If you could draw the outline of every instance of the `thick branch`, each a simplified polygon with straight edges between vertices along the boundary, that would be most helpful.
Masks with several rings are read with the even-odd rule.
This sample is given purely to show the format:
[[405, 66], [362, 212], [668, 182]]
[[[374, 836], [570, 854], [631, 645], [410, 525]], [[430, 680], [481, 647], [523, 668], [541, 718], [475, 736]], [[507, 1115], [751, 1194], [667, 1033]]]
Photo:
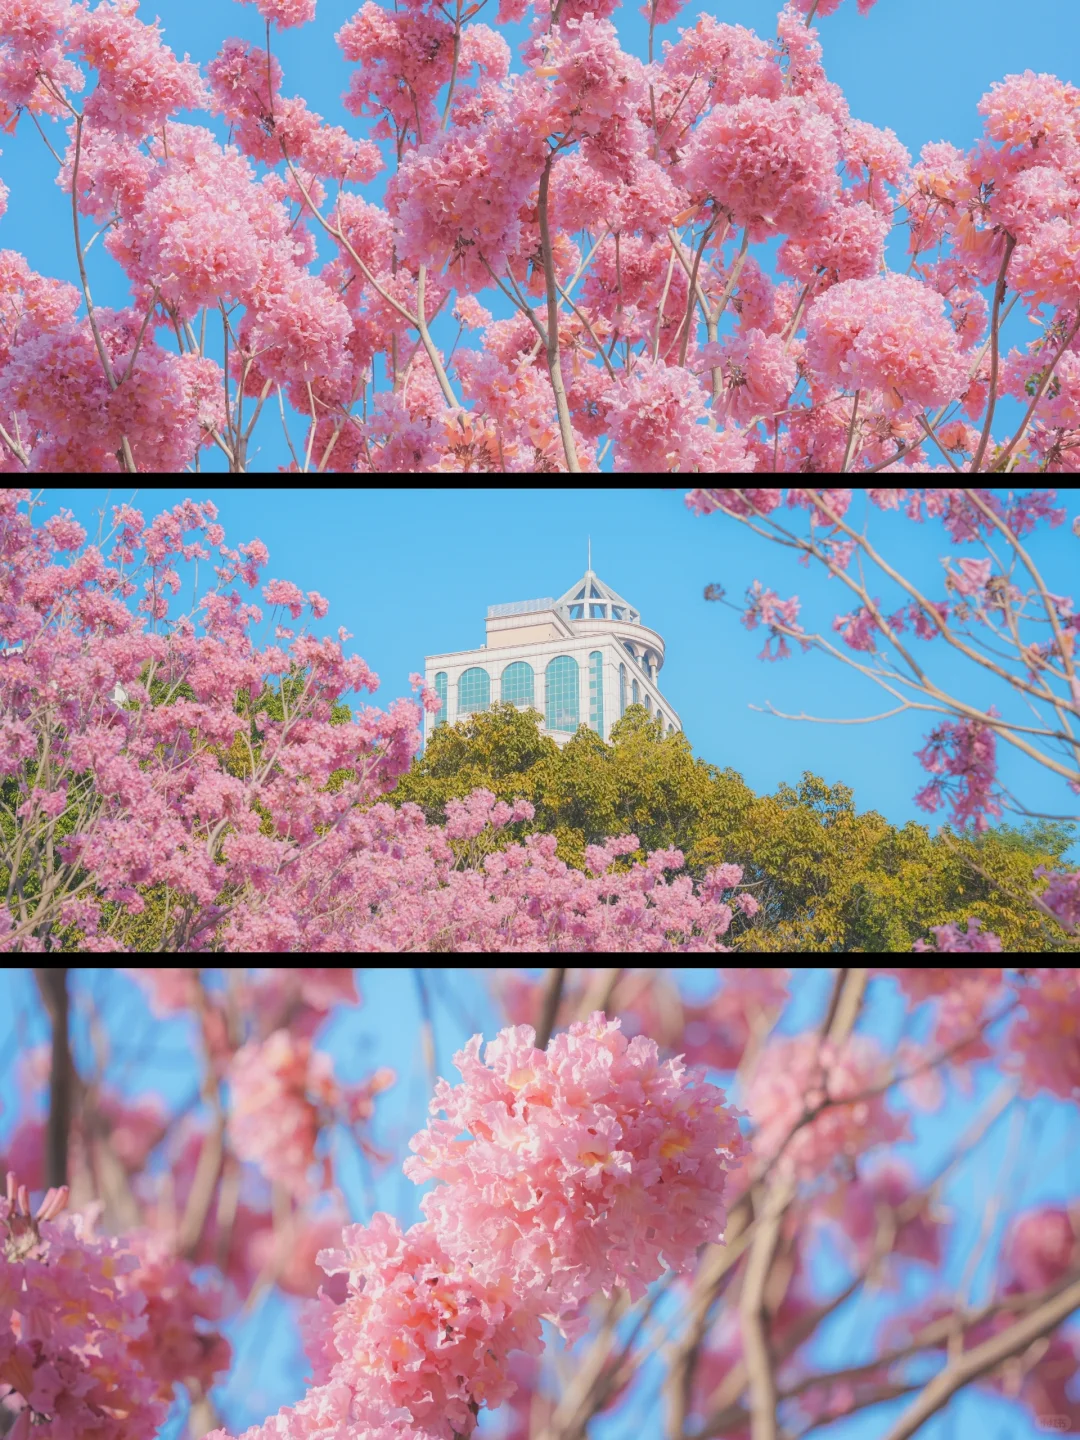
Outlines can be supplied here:
[[987, 410], [980, 440], [972, 461], [970, 474], [978, 473], [988, 445], [996, 405], [999, 362], [1000, 311], [1006, 288], [1006, 274], [1016, 242], [1012, 235], [1007, 235], [1001, 267], [995, 288], [991, 328], [991, 371], [987, 401]]
[[773, 1354], [767, 1330], [768, 1318], [765, 1293], [785, 1211], [794, 1194], [794, 1181], [785, 1179], [778, 1182], [768, 1194], [748, 1259], [740, 1302], [740, 1314], [744, 1356], [747, 1369], [751, 1411], [751, 1428], [753, 1440], [778, 1440], [777, 1389]]
[[998, 1364], [1021, 1351], [1034, 1341], [1047, 1334], [1080, 1307], [1080, 1276], [1072, 1283], [1033, 1312], [1004, 1331], [959, 1356], [932, 1380], [889, 1432], [885, 1440], [907, 1440], [961, 1388], [990, 1371]]
[[50, 1097], [46, 1136], [46, 1187], [58, 1187], [68, 1184], [68, 1145], [72, 1118], [73, 1076], [68, 1027], [67, 968], [37, 968], [34, 973], [52, 1028], [52, 1056], [50, 1074]]
[[548, 213], [548, 197], [553, 153], [549, 155], [540, 179], [538, 198], [538, 218], [547, 297], [547, 330], [546, 359], [556, 405], [558, 423], [568, 472], [580, 474], [580, 466], [561, 369], [558, 326], [558, 299]]

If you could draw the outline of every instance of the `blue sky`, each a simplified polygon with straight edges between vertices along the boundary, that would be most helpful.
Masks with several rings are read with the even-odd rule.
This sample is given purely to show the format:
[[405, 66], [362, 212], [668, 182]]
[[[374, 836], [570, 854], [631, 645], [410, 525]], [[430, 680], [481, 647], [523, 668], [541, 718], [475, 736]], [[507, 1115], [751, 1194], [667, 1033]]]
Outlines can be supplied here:
[[[194, 483], [178, 489], [142, 489], [134, 502], [148, 519], [186, 497], [215, 500], [230, 545], [259, 537], [270, 549], [265, 578], [283, 578], [326, 595], [331, 607], [320, 633], [353, 632], [349, 646], [379, 674], [382, 686], [370, 702], [382, 706], [409, 691], [408, 673], [423, 670], [425, 656], [482, 645], [487, 605], [561, 594], [584, 572], [590, 535], [594, 569], [664, 637], [667, 649], [660, 687], [677, 711], [696, 755], [722, 768], [733, 767], [759, 794], [799, 780], [803, 770], [852, 787], [859, 810], [876, 809], [895, 825], [915, 819], [934, 828], [946, 815], [926, 816], [911, 799], [927, 778], [914, 756], [936, 717], [913, 712], [869, 725], [826, 725], [784, 720], [749, 707], [771, 704], [780, 711], [841, 719], [880, 714], [896, 702], [863, 677], [825, 656], [796, 654], [782, 662], [759, 661], [765, 633], [746, 630], [732, 609], [703, 601], [704, 585], [718, 581], [737, 602], [754, 579], [803, 601], [803, 624], [831, 637], [831, 618], [852, 608], [848, 591], [722, 516], [694, 517], [675, 489], [331, 490], [206, 488]], [[943, 595], [939, 557], [977, 552], [951, 544], [943, 530], [871, 509], [870, 537], [888, 558], [932, 595]], [[1028, 809], [1058, 815], [1077, 811], [1064, 782], [1000, 743], [1001, 776]], [[1071, 593], [1079, 541], [1071, 532], [1072, 502], [1068, 522], [1053, 532], [1042, 526], [1029, 543], [1052, 592]], [[939, 645], [914, 642], [933, 676], [1025, 723], [1031, 719], [979, 673], [966, 680]], [[99, 508], [131, 498], [132, 490], [46, 489], [44, 514], [67, 506], [94, 536]], [[870, 587], [891, 610], [894, 591]], [[188, 606], [191, 590], [186, 584], [179, 598]]]
[[[986, 1223], [985, 1256], [974, 1277], [972, 1303], [985, 1299], [1001, 1234], [1017, 1211], [1039, 1204], [1063, 1203], [1077, 1197], [1077, 1111], [1075, 1105], [1042, 1096], [1018, 1104], [998, 1121], [950, 1180], [942, 1197], [952, 1225], [947, 1264], [937, 1281], [924, 1266], [907, 1266], [900, 1294], [873, 1290], [838, 1312], [815, 1346], [814, 1360], [826, 1369], [870, 1359], [877, 1324], [901, 1302], [916, 1303], [941, 1286], [952, 1292], [959, 1285], [970, 1249]], [[398, 1082], [378, 1100], [373, 1138], [392, 1158], [364, 1189], [350, 1145], [337, 1140], [338, 1173], [352, 1219], [366, 1223], [373, 1208], [390, 1211], [405, 1225], [419, 1218], [419, 1190], [399, 1172], [409, 1137], [425, 1123], [430, 1084], [420, 1039], [420, 1010], [414, 974], [405, 968], [359, 970], [360, 1009], [341, 1007], [321, 1029], [316, 1044], [333, 1055], [336, 1074], [346, 1081], [357, 1081], [381, 1064], [395, 1067]], [[186, 1018], [154, 1022], [139, 988], [119, 971], [90, 969], [73, 976], [73, 1038], [77, 1064], [88, 1074], [93, 1063], [86, 1029], [90, 997], [112, 1039], [112, 1059], [105, 1076], [123, 1094], [159, 1093], [171, 1109], [191, 1097], [197, 1080], [191, 1057], [199, 1050], [194, 1024]], [[216, 1396], [223, 1421], [233, 1435], [301, 1396], [306, 1368], [295, 1330], [296, 1304], [276, 1296], [230, 1330], [237, 1358], [229, 1382]], [[490, 971], [460, 968], [425, 971], [432, 1006], [436, 1072], [456, 1082], [451, 1056], [473, 1032], [491, 1038], [504, 1021], [489, 989]], [[911, 1113], [912, 1138], [895, 1149], [922, 1180], [936, 1174], [959, 1137], [982, 1111], [1003, 1077], [983, 1066], [968, 1093], [950, 1082], [939, 1112], [913, 1112], [901, 1095], [889, 1102]], [[30, 971], [13, 969], [0, 979], [0, 1150], [20, 1110], [15, 1074], [18, 1055], [49, 1037]], [[978, 1390], [968, 1392], [920, 1432], [921, 1440], [1033, 1440], [1041, 1433], [1023, 1408]], [[928, 1015], [911, 1025], [893, 980], [881, 975], [871, 981], [860, 1029], [890, 1048], [901, 1031], [925, 1040]], [[818, 1020], [827, 998], [831, 972], [815, 969], [795, 973], [781, 1031], [797, 1034]], [[596, 1422], [592, 1440], [662, 1440], [662, 1410], [641, 1400], [629, 1412]], [[900, 1400], [816, 1433], [824, 1440], [879, 1440], [903, 1404]], [[827, 1244], [818, 1248], [812, 1274], [821, 1294], [833, 1293], [849, 1276], [837, 1253]], [[677, 981], [686, 994], [702, 996], [715, 984], [713, 970], [676, 971]], [[653, 1393], [658, 1373], [643, 1376], [643, 1395]], [[494, 1436], [499, 1421], [493, 1416], [482, 1428]], [[1000, 1187], [1001, 1204], [989, 1204]]]
[[[1029, 67], [1077, 81], [1076, 58], [1080, 53], [1080, 7], [1072, 0], [1031, 0], [1019, 7], [1011, 0], [880, 0], [866, 18], [857, 15], [854, 0], [845, 0], [839, 11], [819, 24], [828, 75], [844, 89], [855, 117], [893, 128], [914, 156], [926, 142], [945, 139], [967, 149], [982, 129], [975, 106], [994, 81]], [[21, 251], [40, 272], [76, 281], [69, 208], [55, 181], [56, 167], [33, 125], [23, 118], [13, 136], [1, 136], [0, 172], [11, 191], [8, 213], [0, 221], [0, 246]], [[352, 133], [366, 133], [340, 104], [351, 73], [332, 37], [358, 7], [355, 0], [320, 0], [315, 23], [274, 37], [274, 49], [284, 68], [284, 94], [300, 93], [330, 122], [345, 124]], [[219, 0], [154, 0], [141, 6], [144, 20], [160, 16], [167, 44], [205, 66], [229, 35], [262, 45], [265, 27], [254, 6]], [[692, 25], [702, 9], [771, 37], [775, 32], [776, 0], [729, 0], [703, 7], [691, 0], [677, 20], [658, 30], [659, 39], [677, 40], [679, 26]], [[120, 268], [97, 243], [88, 254], [88, 272], [95, 303], [120, 307], [128, 302], [128, 284]], [[289, 454], [276, 417], [259, 422], [253, 468], [272, 468], [288, 463]], [[628, 5], [616, 16], [625, 47], [644, 57], [647, 28], [635, 5]], [[1021, 315], [1014, 315], [1006, 332], [1011, 344], [1032, 338]], [[437, 341], [449, 349], [457, 326], [447, 320], [436, 326]], [[64, 148], [64, 128], [45, 119], [43, 125], [55, 149]], [[223, 469], [224, 458], [216, 449], [204, 453], [204, 469]], [[385, 173], [364, 192], [370, 199], [382, 196]], [[524, 26], [505, 27], [512, 46], [524, 33]], [[225, 134], [219, 123], [202, 114], [196, 120]], [[499, 315], [501, 297], [485, 295], [485, 302]], [[320, 233], [320, 255], [330, 256]]]

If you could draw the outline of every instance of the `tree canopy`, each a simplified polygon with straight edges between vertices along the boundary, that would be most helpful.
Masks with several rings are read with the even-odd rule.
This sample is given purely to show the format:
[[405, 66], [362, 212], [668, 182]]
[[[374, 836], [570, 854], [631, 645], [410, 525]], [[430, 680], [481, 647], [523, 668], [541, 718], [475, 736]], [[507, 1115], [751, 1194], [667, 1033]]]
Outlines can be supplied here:
[[877, 811], [858, 812], [851, 788], [805, 772], [796, 785], [783, 784], [771, 795], [756, 795], [735, 770], [718, 768], [697, 757], [683, 732], [665, 736], [643, 706], [629, 706], [606, 742], [584, 725], [561, 748], [542, 732], [539, 712], [498, 703], [453, 725], [436, 727], [424, 753], [386, 799], [397, 806], [409, 800], [421, 806], [429, 823], [444, 823], [446, 802], [482, 786], [508, 802], [521, 795], [535, 806], [534, 820], [507, 827], [491, 844], [502, 846], [531, 832], [555, 833], [560, 856], [572, 867], [584, 868], [585, 847], [610, 835], [637, 834], [642, 852], [663, 848], [682, 849], [687, 873], [699, 880], [711, 865], [737, 862], [762, 911], [735, 941], [747, 952], [906, 952], [935, 925], [977, 917], [1000, 936], [1007, 951], [1077, 948], [1032, 905], [1027, 892], [1040, 889], [1037, 867], [1059, 868], [1075, 827], [1044, 821], [998, 826], [981, 836], [961, 835], [944, 826], [935, 836], [922, 824], [890, 825]]

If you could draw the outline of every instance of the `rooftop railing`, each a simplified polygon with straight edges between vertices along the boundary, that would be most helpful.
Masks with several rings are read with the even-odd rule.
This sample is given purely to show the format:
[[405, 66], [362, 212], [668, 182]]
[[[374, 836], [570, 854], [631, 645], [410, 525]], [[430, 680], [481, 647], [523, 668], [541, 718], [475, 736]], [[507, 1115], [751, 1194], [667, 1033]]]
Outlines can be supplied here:
[[544, 598], [489, 606], [487, 610], [487, 618], [492, 618], [523, 614], [535, 613], [553, 608], [556, 601], [551, 597]]

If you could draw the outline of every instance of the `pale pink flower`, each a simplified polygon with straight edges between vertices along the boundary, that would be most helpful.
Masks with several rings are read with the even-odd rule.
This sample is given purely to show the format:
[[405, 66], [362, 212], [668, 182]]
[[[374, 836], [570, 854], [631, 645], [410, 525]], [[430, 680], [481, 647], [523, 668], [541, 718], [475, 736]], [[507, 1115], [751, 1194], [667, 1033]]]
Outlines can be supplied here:
[[[747, 1105], [757, 1127], [753, 1137], [754, 1154], [762, 1161], [778, 1161], [784, 1171], [806, 1179], [831, 1174], [840, 1162], [854, 1158], [875, 1145], [905, 1138], [907, 1126], [904, 1118], [891, 1113], [880, 1087], [885, 1075], [885, 1062], [872, 1039], [854, 1034], [841, 1047], [809, 1034], [773, 1040], [759, 1059], [747, 1091]], [[803, 1124], [806, 1114], [820, 1112]]]
[[307, 23], [314, 19], [316, 8], [316, 0], [242, 0], [242, 3], [255, 3], [263, 18], [277, 25], [279, 30]]
[[[545, 1052], [535, 1049], [528, 1025], [503, 1031], [480, 1058], [480, 1036], [454, 1058], [464, 1082], [455, 1088], [440, 1080], [432, 1104], [432, 1113], [445, 1112], [410, 1142], [417, 1157], [406, 1161], [406, 1171], [417, 1183], [432, 1177], [442, 1182], [422, 1200], [422, 1207], [452, 1256], [469, 1257], [480, 1275], [505, 1279], [573, 1331], [581, 1305], [594, 1291], [625, 1283], [636, 1296], [665, 1268], [685, 1269], [704, 1240], [717, 1239], [722, 1231], [724, 1173], [742, 1149], [741, 1134], [719, 1091], [674, 1059], [660, 1064], [655, 1043], [640, 1036], [628, 1042], [619, 1026], [598, 1014], [554, 1036]], [[456, 1138], [464, 1129], [474, 1138], [463, 1146]]]
[[838, 1224], [840, 1242], [860, 1266], [864, 1266], [871, 1256], [880, 1226], [883, 1238], [890, 1237], [887, 1226], [890, 1213], [898, 1222], [888, 1253], [921, 1261], [935, 1267], [941, 1264], [943, 1221], [927, 1199], [900, 1223], [897, 1213], [902, 1206], [910, 1210], [910, 1203], [918, 1188], [913, 1174], [903, 1162], [886, 1159], [826, 1197], [821, 1214]]
[[1002, 950], [1001, 940], [992, 932], [982, 929], [983, 922], [976, 917], [969, 917], [966, 931], [961, 931], [954, 922], [930, 927], [935, 940], [933, 945], [923, 940], [916, 941], [912, 947], [915, 952], [944, 951], [958, 952], [965, 951], [998, 952]]
[[[507, 1274], [487, 1280], [466, 1259], [452, 1259], [441, 1245], [435, 1224], [423, 1222], [402, 1233], [395, 1219], [377, 1212], [369, 1226], [346, 1226], [341, 1249], [320, 1252], [319, 1260], [329, 1274], [345, 1273], [349, 1291], [340, 1307], [322, 1309], [318, 1322], [333, 1332], [321, 1341], [327, 1359], [337, 1350], [331, 1377], [348, 1382], [355, 1417], [373, 1423], [403, 1413], [420, 1434], [446, 1440], [473, 1432], [477, 1405], [498, 1406], [512, 1389], [507, 1360], [511, 1349], [538, 1353], [541, 1347], [539, 1321]], [[317, 1328], [309, 1332], [309, 1345], [317, 1339]]]
[[684, 166], [687, 186], [698, 195], [709, 196], [732, 215], [736, 225], [749, 227], [751, 239], [761, 240], [785, 233], [801, 234], [832, 209], [839, 187], [836, 171], [839, 155], [833, 124], [809, 102], [791, 97], [774, 100], [749, 95], [733, 105], [716, 105], [695, 130]]
[[1075, 1265], [1080, 1253], [1080, 1236], [1075, 1209], [1070, 1210], [1057, 1206], [1048, 1206], [1023, 1213], [1011, 1222], [1003, 1244], [1003, 1260], [1009, 1280], [1006, 1288], [1022, 1291], [1042, 1290], [1063, 1278]]
[[[28, 1410], [59, 1440], [91, 1435], [100, 1440], [127, 1440], [132, 1435], [152, 1434], [164, 1420], [169, 1405], [162, 1397], [160, 1373], [146, 1369], [139, 1343], [148, 1330], [144, 1295], [125, 1284], [138, 1262], [116, 1239], [94, 1239], [83, 1216], [57, 1218], [67, 1199], [67, 1189], [48, 1191], [35, 1217], [30, 1214], [25, 1187], [17, 1188], [14, 1173], [8, 1173], [8, 1199], [0, 1199], [0, 1372], [10, 1389], [6, 1404], [24, 1416], [24, 1435], [31, 1435]], [[122, 1412], [109, 1402], [123, 1395]]]
[[[1020, 992], [1024, 1014], [1014, 1021], [1008, 1036], [1008, 1048], [1014, 1053], [1026, 1094], [1033, 1094], [1043, 1090], [1067, 1099], [1080, 1095], [1080, 973], [1074, 968], [1051, 969], [1041, 968], [1030, 972]], [[1069, 889], [1073, 906], [1078, 887], [1075, 874], [1059, 877]]]
[[944, 316], [943, 297], [910, 276], [890, 275], [842, 282], [812, 303], [807, 321], [807, 360], [816, 385], [834, 385], [843, 390], [870, 389], [879, 392], [885, 408], [894, 409], [940, 405], [962, 394], [968, 382], [968, 363], [959, 351], [954, 332]]
[[194, 1280], [191, 1264], [174, 1253], [171, 1240], [162, 1234], [139, 1229], [125, 1236], [124, 1245], [138, 1258], [138, 1267], [119, 1275], [120, 1292], [145, 1299], [146, 1330], [131, 1345], [132, 1353], [156, 1382], [159, 1399], [171, 1404], [176, 1387], [192, 1377], [208, 1392], [216, 1377], [230, 1366], [232, 1351], [228, 1341], [205, 1323], [221, 1318], [221, 1292]]

